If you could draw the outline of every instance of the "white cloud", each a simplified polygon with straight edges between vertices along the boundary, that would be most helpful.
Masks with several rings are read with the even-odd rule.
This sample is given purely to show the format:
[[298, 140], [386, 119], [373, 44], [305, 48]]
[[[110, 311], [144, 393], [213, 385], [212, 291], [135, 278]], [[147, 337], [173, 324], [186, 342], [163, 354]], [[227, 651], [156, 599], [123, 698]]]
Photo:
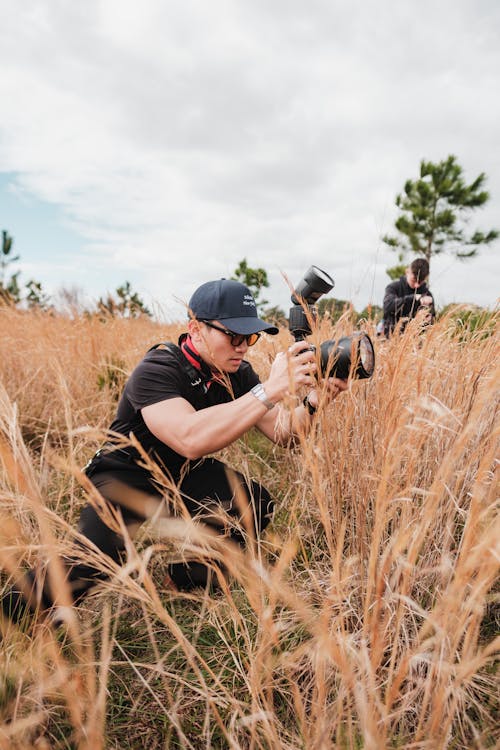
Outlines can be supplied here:
[[[380, 244], [380, 235], [390, 229], [395, 216], [394, 197], [408, 177], [416, 176], [420, 158], [440, 159], [455, 152], [469, 180], [485, 170], [493, 199], [476, 220], [484, 228], [499, 226], [500, 158], [497, 147], [500, 10], [495, 2], [388, 3], [292, 2], [183, 2], [90, 0], [84, 4], [28, 0], [17, 5], [0, 0], [3, 32], [0, 48], [0, 99], [5, 102], [0, 123], [0, 171], [16, 172], [18, 187], [42, 199], [62, 206], [71, 222], [87, 241], [85, 252], [95, 270], [95, 295], [104, 276], [119, 284], [126, 278], [157, 299], [187, 298], [195, 285], [211, 277], [230, 274], [242, 257], [269, 270], [272, 287], [267, 296], [287, 308], [289, 295], [279, 271], [297, 280], [313, 261], [336, 277], [335, 293], [361, 307], [369, 300], [380, 303], [387, 278], [383, 270], [395, 260]], [[493, 281], [499, 268], [498, 249], [492, 248], [467, 266], [452, 263], [450, 275], [436, 259], [435, 285], [442, 303], [460, 298], [492, 305], [497, 296]]]

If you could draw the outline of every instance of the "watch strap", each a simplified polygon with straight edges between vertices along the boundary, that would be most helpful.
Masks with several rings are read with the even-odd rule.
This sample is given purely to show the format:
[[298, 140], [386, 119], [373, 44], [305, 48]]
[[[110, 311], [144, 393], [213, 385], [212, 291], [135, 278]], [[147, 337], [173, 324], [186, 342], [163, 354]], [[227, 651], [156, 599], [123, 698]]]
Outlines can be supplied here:
[[308, 395], [306, 395], [303, 400], [303, 404], [306, 409], [311, 416], [315, 414], [317, 410], [317, 407], [313, 406], [310, 402], [308, 398]]
[[275, 407], [275, 403], [269, 400], [262, 384], [263, 383], [259, 383], [251, 388], [250, 392], [260, 401], [265, 405], [268, 410], [270, 410]]

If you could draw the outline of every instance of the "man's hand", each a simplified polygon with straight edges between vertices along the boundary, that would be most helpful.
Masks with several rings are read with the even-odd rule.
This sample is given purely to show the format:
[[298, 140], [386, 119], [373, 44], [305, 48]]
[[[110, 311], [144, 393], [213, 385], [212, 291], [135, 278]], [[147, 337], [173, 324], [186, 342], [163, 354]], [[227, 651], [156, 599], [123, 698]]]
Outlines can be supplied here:
[[[348, 382], [349, 381], [334, 377], [330, 377], [326, 381], [327, 402], [333, 401], [341, 392], [348, 390]], [[308, 394], [307, 399], [310, 404], [313, 408], [318, 408], [319, 404], [319, 393], [317, 388], [314, 389]]]
[[317, 368], [315, 352], [306, 341], [300, 341], [291, 345], [286, 352], [280, 352], [273, 362], [268, 379], [263, 383], [266, 393], [271, 401], [281, 401], [288, 393], [294, 393], [299, 390], [301, 386], [308, 386], [312, 387], [316, 384], [315, 373]]

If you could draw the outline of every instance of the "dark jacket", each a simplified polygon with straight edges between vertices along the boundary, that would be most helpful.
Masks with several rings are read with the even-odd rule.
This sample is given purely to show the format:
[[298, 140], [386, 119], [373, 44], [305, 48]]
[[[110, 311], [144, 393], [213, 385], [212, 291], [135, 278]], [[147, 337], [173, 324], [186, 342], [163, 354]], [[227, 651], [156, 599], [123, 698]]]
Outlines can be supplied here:
[[[399, 280], [393, 282], [388, 285], [385, 290], [383, 305], [384, 329], [384, 333], [387, 337], [392, 333], [399, 320], [403, 319], [401, 326], [401, 331], [403, 331], [408, 321], [416, 316], [417, 312], [421, 309], [420, 300], [416, 299], [416, 295], [432, 295], [424, 281], [418, 288], [412, 289], [407, 282], [406, 277], [402, 276]], [[434, 301], [430, 307], [431, 317], [431, 323], [434, 319], [435, 315]]]

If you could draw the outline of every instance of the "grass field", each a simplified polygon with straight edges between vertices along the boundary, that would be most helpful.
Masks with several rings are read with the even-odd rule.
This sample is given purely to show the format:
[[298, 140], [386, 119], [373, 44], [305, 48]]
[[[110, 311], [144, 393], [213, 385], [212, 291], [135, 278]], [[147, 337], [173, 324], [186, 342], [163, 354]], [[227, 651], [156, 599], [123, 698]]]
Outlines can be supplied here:
[[[357, 381], [317, 418], [313, 431], [293, 449], [277, 448], [253, 432], [223, 453], [229, 464], [264, 483], [276, 499], [276, 513], [269, 531], [243, 554], [224, 541], [208, 537], [186, 520], [153, 517], [128, 549], [127, 561], [76, 610], [66, 610], [66, 627], [56, 630], [44, 621], [19, 627], [1, 623], [0, 682], [0, 750], [23, 748], [118, 748], [221, 748], [263, 750], [494, 748], [500, 743], [498, 697], [500, 523], [498, 518], [499, 368], [498, 314], [473, 328], [457, 315], [445, 317], [423, 335], [410, 327], [403, 336], [376, 342], [376, 374], [370, 381]], [[0, 543], [1, 585], [29, 564], [46, 573], [66, 601], [59, 556], [74, 547], [76, 519], [88, 493], [80, 470], [101, 443], [126, 377], [152, 343], [176, 339], [183, 324], [163, 326], [151, 321], [56, 317], [0, 307]], [[216, 594], [180, 594], [164, 585], [167, 562], [182, 553], [219, 559], [233, 573], [229, 584]], [[290, 345], [290, 334], [284, 328], [277, 337], [263, 338], [248, 356], [263, 378], [275, 352]], [[324, 319], [315, 342], [350, 330], [341, 320], [334, 332]], [[108, 569], [111, 565], [96, 553], [96, 564]]]

